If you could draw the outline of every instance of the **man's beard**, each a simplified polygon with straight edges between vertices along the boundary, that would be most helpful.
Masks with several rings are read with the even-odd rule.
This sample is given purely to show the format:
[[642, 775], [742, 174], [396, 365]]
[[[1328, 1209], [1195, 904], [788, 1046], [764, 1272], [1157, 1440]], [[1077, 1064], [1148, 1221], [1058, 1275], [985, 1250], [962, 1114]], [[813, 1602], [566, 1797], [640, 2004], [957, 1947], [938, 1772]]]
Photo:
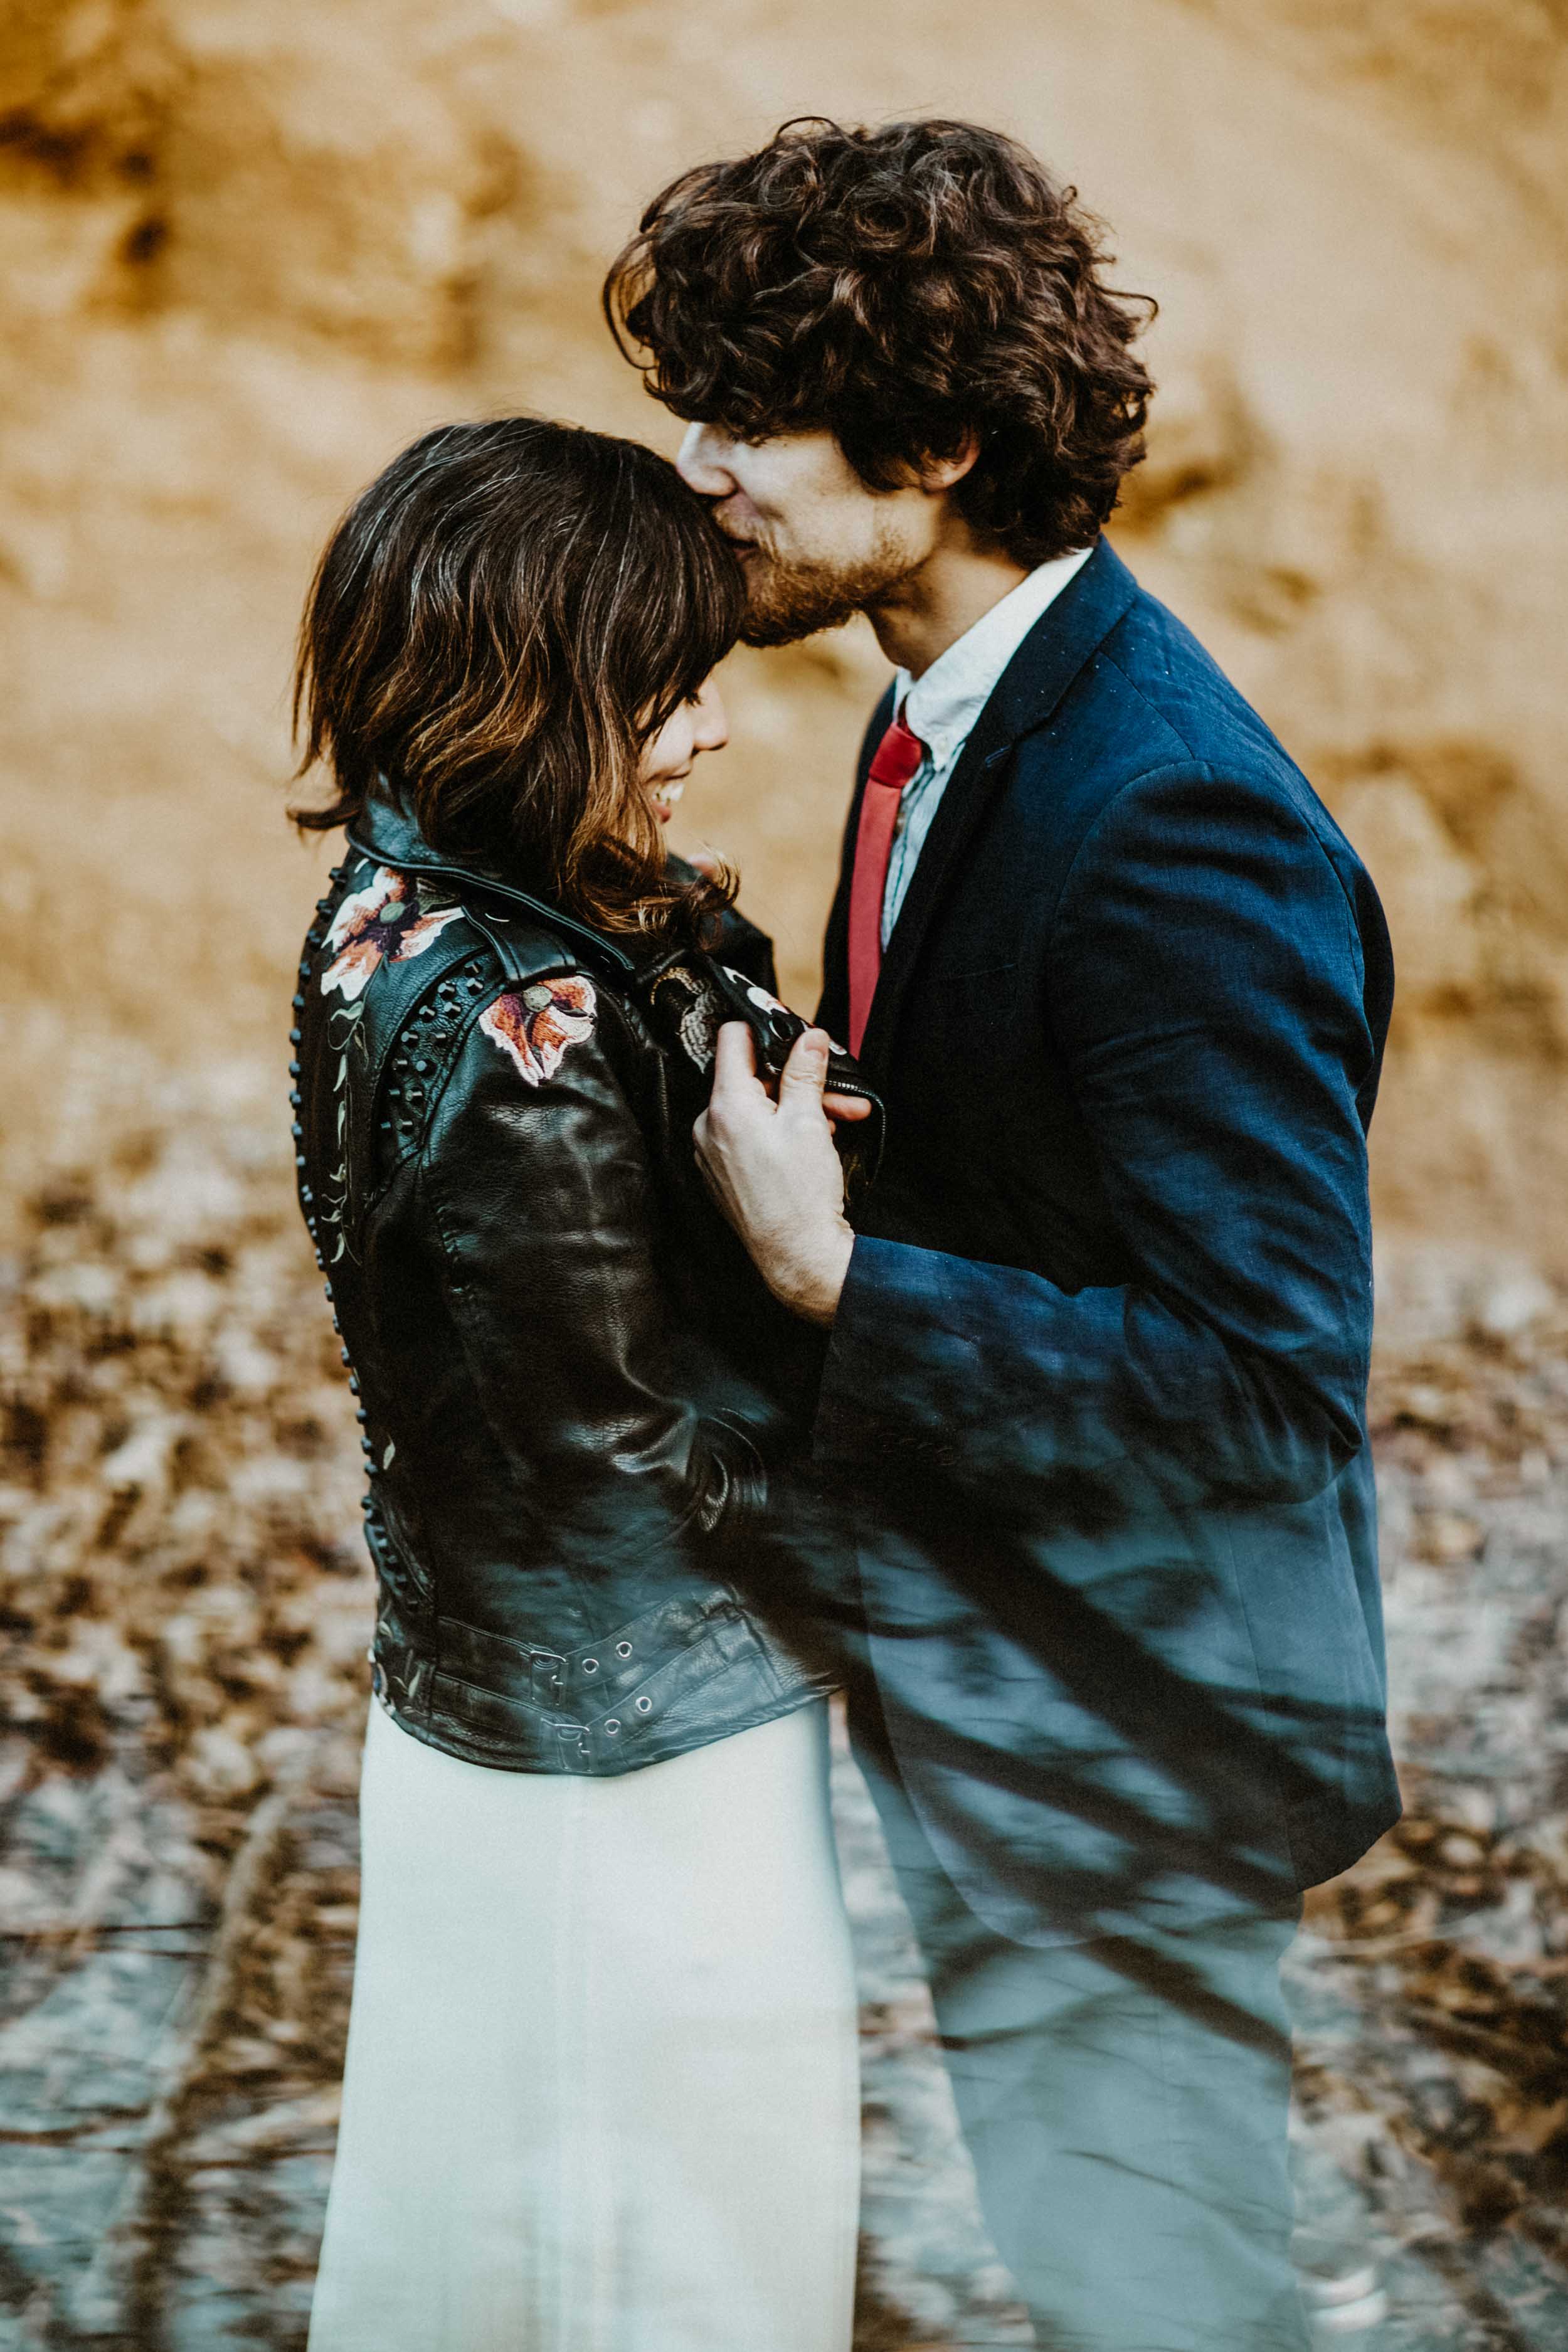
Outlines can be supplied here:
[[852, 567], [775, 557], [755, 541], [745, 566], [748, 598], [741, 641], [752, 647], [778, 647], [845, 625], [857, 614], [880, 602], [917, 567], [902, 552], [887, 546]]

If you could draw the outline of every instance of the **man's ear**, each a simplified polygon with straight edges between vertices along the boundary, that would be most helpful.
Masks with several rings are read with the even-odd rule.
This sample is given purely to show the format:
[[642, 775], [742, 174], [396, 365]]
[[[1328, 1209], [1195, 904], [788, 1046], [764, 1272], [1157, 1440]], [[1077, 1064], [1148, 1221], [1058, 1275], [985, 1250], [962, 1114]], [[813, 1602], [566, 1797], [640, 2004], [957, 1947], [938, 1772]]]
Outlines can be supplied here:
[[978, 458], [982, 445], [977, 432], [967, 430], [955, 452], [944, 457], [930, 457], [921, 462], [917, 470], [918, 486], [930, 494], [938, 495], [952, 488], [971, 471]]

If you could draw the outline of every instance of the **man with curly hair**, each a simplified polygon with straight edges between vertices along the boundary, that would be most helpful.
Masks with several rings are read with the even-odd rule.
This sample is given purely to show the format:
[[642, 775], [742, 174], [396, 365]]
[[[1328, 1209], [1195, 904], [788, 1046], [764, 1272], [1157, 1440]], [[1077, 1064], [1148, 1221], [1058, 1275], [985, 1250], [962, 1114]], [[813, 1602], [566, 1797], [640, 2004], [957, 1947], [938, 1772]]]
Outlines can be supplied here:
[[1365, 1391], [1372, 1305], [1365, 1145], [1393, 992], [1387, 933], [1364, 869], [1286, 752], [1177, 619], [1140, 587], [1101, 536], [1141, 442], [1151, 383], [1133, 348], [1146, 306], [1107, 285], [1096, 226], [1029, 153], [997, 132], [940, 120], [865, 129], [792, 122], [756, 153], [690, 170], [656, 198], [605, 284], [606, 314], [657, 397], [689, 425], [679, 462], [745, 567], [751, 641], [778, 646], [865, 612], [896, 672], [866, 735], [826, 941], [822, 1024], [855, 1049], [889, 1108], [883, 1166], [851, 1231], [822, 1102], [826, 1036], [800, 1041], [774, 1100], [755, 1077], [744, 1032], [729, 1030], [697, 1147], [713, 1190], [777, 1295], [826, 1334], [816, 1450], [847, 1513], [858, 1571], [850, 1725], [928, 1959], [944, 2050], [987, 2218], [1045, 2344], [1105, 2352], [1300, 2352], [1305, 2326], [1289, 2261], [1288, 2034], [1278, 1975], [1305, 1888], [1347, 1866], [1398, 1816], [1388, 1745]]

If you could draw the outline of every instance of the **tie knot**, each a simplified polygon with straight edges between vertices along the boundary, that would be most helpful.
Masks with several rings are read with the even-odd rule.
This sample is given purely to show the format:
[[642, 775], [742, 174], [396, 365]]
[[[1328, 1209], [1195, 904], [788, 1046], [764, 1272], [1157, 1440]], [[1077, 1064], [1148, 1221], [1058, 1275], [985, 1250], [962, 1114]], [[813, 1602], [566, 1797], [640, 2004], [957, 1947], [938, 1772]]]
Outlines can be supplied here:
[[869, 782], [901, 792], [916, 772], [925, 754], [925, 746], [900, 719], [895, 719], [883, 736], [873, 758], [869, 771]]

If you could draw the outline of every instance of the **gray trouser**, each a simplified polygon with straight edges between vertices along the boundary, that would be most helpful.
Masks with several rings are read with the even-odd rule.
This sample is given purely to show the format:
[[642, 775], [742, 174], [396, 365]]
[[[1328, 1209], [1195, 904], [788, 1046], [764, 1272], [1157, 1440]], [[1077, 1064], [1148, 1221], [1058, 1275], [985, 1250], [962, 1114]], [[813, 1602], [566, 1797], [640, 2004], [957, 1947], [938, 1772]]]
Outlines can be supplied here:
[[1090, 1941], [1037, 1947], [1008, 1940], [978, 1918], [938, 1863], [894, 1775], [857, 1746], [927, 1959], [942, 2046], [987, 2224], [1048, 2352], [1307, 2352], [1308, 2332], [1289, 2255], [1292, 2212], [1288, 2163], [1289, 2030], [1279, 1970], [1296, 1921], [1246, 1914], [1177, 1933], [1150, 1927]]

